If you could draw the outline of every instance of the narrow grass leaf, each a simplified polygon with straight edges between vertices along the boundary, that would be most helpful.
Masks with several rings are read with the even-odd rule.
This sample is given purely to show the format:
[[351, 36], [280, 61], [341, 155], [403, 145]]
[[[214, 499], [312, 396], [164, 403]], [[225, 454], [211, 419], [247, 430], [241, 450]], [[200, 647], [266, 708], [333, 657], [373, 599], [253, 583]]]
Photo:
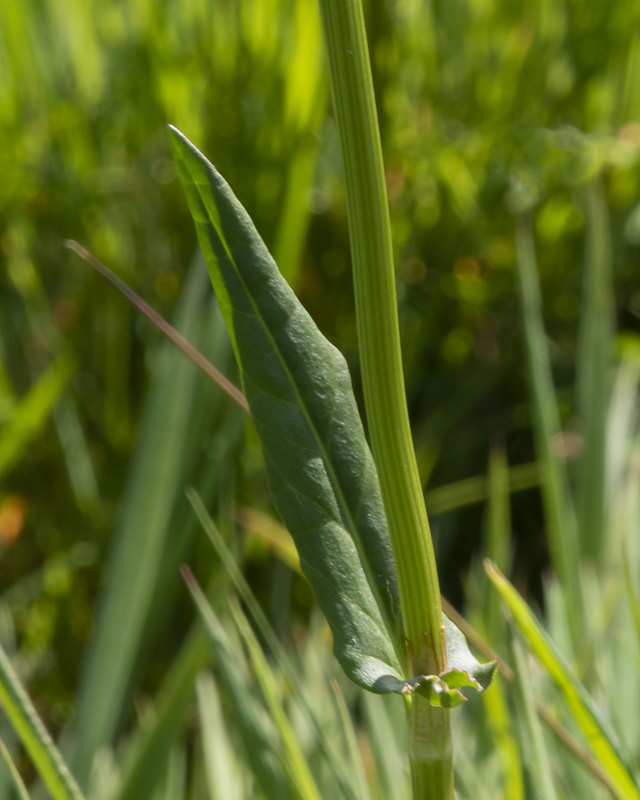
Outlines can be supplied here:
[[359, 800], [371, 800], [370, 794], [364, 773], [359, 751], [355, 728], [345, 701], [344, 696], [337, 682], [333, 681], [332, 686], [346, 744], [346, 750], [347, 760], [350, 770], [354, 776], [354, 782], [358, 789], [358, 794]]
[[26, 787], [10, 753], [3, 740], [0, 738], [0, 752], [7, 766], [13, 787], [15, 788], [19, 800], [30, 800], [30, 797]]
[[635, 587], [626, 545], [623, 548], [624, 557], [623, 558], [623, 570], [627, 600], [631, 613], [633, 624], [638, 646], [640, 648], [640, 601]]
[[183, 730], [194, 695], [194, 678], [211, 660], [209, 643], [203, 630], [198, 626], [192, 629], [181, 650], [171, 667], [154, 702], [153, 724], [143, 726], [136, 735], [123, 757], [122, 770], [123, 774], [121, 787], [117, 795], [118, 800], [135, 800], [151, 795], [158, 779], [158, 764], [165, 761], [173, 745]]
[[266, 797], [276, 797], [281, 800], [299, 799], [293, 787], [282, 757], [273, 725], [265, 714], [264, 709], [248, 688], [245, 678], [248, 668], [241, 649], [234, 646], [208, 601], [189, 570], [184, 567], [183, 575], [205, 628], [213, 644], [216, 657], [216, 668], [231, 705], [236, 728], [242, 738], [246, 760], [255, 779]]
[[456, 791], [456, 797], [466, 800], [494, 800], [495, 796], [491, 792], [491, 788], [486, 786], [486, 782], [478, 770], [472, 758], [463, 758], [458, 759], [455, 765]]
[[259, 644], [251, 628], [238, 603], [231, 598], [230, 608], [236, 625], [249, 654], [249, 660], [261, 690], [268, 712], [276, 727], [283, 746], [284, 762], [294, 785], [302, 800], [320, 800], [320, 794], [293, 729], [284, 711], [279, 696], [275, 677]]
[[[282, 674], [289, 683], [298, 702], [316, 736], [318, 745], [340, 785], [341, 794], [348, 800], [355, 797], [350, 775], [328, 745], [321, 721], [312, 708], [307, 695], [307, 690], [301, 679], [300, 675], [278, 638], [213, 520], [209, 515], [202, 501], [196, 492], [190, 488], [186, 492], [195, 512], [224, 566], [236, 590], [273, 655]], [[254, 522], [260, 531], [268, 530], [266, 540], [269, 545], [275, 540], [283, 547], [276, 547], [276, 552], [286, 551], [289, 555], [296, 557], [297, 571], [301, 572], [294, 544], [287, 530], [281, 525], [268, 517], [244, 508], [240, 515], [243, 519]]]
[[18, 679], [4, 649], [0, 646], [0, 701], [5, 712], [54, 800], [82, 800], [83, 796], [68, 768], [41, 720], [25, 690]]
[[53, 418], [72, 489], [78, 502], [80, 508], [95, 515], [99, 513], [100, 500], [97, 481], [88, 441], [82, 426], [76, 402], [69, 392], [65, 392], [60, 397], [53, 410]]
[[209, 796], [209, 800], [243, 800], [241, 772], [223, 715], [221, 699], [214, 679], [209, 673], [203, 672], [198, 677], [196, 685], [199, 712], [201, 724], [205, 771]]
[[[101, 746], [110, 741], [122, 717], [124, 704], [131, 687], [134, 669], [153, 607], [152, 599], [161, 573], [172, 513], [181, 489], [180, 480], [189, 428], [192, 423], [192, 401], [196, 370], [170, 343], [162, 346], [159, 366], [143, 413], [144, 425], [129, 479], [115, 541], [110, 554], [107, 577], [100, 602], [96, 624], [81, 675], [73, 751], [70, 762], [80, 784], [84, 785], [90, 772], [92, 759]], [[177, 326], [188, 337], [199, 331], [204, 294], [198, 263], [194, 263], [177, 310]]]
[[578, 646], [583, 628], [583, 611], [578, 570], [580, 552], [576, 519], [569, 492], [568, 479], [553, 446], [561, 431], [559, 416], [553, 384], [549, 351], [543, 325], [541, 296], [531, 226], [524, 220], [519, 220], [516, 230], [517, 263], [530, 382], [533, 394], [534, 427], [540, 466], [542, 493], [548, 528], [548, 540], [553, 567], [566, 594], [574, 646]]
[[516, 624], [534, 654], [548, 673], [562, 694], [571, 713], [616, 791], [620, 800], [640, 800], [640, 792], [620, 751], [620, 745], [601, 717], [593, 702], [533, 615], [520, 595], [494, 565], [486, 562], [485, 567], [491, 580], [512, 613]]
[[487, 526], [487, 545], [486, 550], [489, 556], [500, 569], [508, 570], [510, 562], [510, 533], [511, 527], [509, 481], [509, 470], [504, 449], [500, 447], [493, 447], [490, 454], [488, 479], [489, 487], [489, 512]]
[[551, 763], [545, 743], [539, 718], [536, 712], [531, 679], [521, 643], [514, 634], [510, 642], [516, 689], [516, 698], [518, 703], [519, 717], [528, 735], [527, 762], [532, 774], [535, 795], [542, 800], [558, 800], [553, 779]]
[[187, 770], [187, 759], [184, 747], [174, 747], [171, 751], [168, 758], [163, 762], [160, 768], [164, 775], [164, 781], [154, 795], [154, 800], [186, 800]]
[[[508, 476], [509, 472], [504, 448], [494, 446], [490, 452], [488, 481], [489, 485], [489, 499], [485, 524], [485, 553], [503, 571], [508, 571], [511, 558], [511, 529], [510, 500]], [[493, 646], [498, 648], [502, 641], [504, 630], [504, 618], [496, 595], [491, 589], [490, 584], [485, 576], [483, 583], [484, 589], [484, 617], [482, 624]]]
[[301, 573], [300, 561], [299, 556], [292, 538], [284, 526], [267, 515], [245, 506], [237, 508], [237, 521], [250, 535], [254, 536], [263, 542], [288, 566], [295, 572]]
[[[561, 724], [537, 701], [535, 707], [540, 718], [554, 735], [557, 741], [571, 757], [577, 759], [607, 790], [611, 795], [616, 796], [616, 791], [612, 786], [608, 776], [602, 769], [596, 758]], [[513, 718], [508, 707], [502, 682], [491, 682], [497, 689], [487, 694], [485, 699], [491, 720], [494, 709], [499, 702], [503, 708], [496, 713], [495, 737], [505, 737], [505, 745], [511, 744], [511, 752], [517, 756], [517, 749], [513, 740], [510, 725]], [[443, 607], [464, 634], [468, 641], [473, 642], [474, 646], [488, 658], [497, 658], [496, 654], [477, 631], [443, 598]], [[522, 780], [522, 766], [519, 762], [514, 768], [514, 777], [516, 766], [519, 774], [520, 794], [514, 789], [508, 789], [505, 796], [514, 799], [521, 796], [524, 791]], [[513, 672], [504, 660], [500, 660], [500, 677], [509, 683], [513, 683], [514, 677]], [[505, 751], [505, 776], [507, 774], [510, 757]], [[495, 701], [500, 694], [502, 699]]]
[[[525, 791], [523, 777], [523, 767], [511, 713], [508, 705], [503, 681], [498, 680], [493, 683], [491, 690], [485, 695], [483, 707], [486, 711], [488, 723], [503, 773], [504, 797], [510, 800], [525, 800]], [[503, 675], [504, 669], [499, 673]]]
[[392, 797], [396, 800], [408, 800], [410, 793], [410, 785], [406, 769], [407, 733], [406, 719], [403, 708], [397, 705], [392, 697], [379, 697], [367, 694], [363, 698], [365, 716], [370, 744], [377, 778], [377, 797], [381, 800]]
[[[486, 501], [489, 497], [491, 489], [488, 476], [480, 475], [431, 489], [425, 492], [425, 500], [430, 516], [441, 514], [467, 506]], [[527, 490], [540, 485], [540, 471], [537, 463], [533, 462], [508, 468], [508, 487], [510, 493]]]
[[69, 357], [64, 356], [51, 364], [39, 378], [35, 384], [13, 409], [10, 418], [0, 429], [0, 478], [4, 477], [21, 458], [32, 439], [41, 429], [73, 373], [75, 369], [74, 361]]
[[612, 379], [613, 331], [612, 277], [610, 243], [606, 205], [601, 184], [596, 180], [587, 190], [586, 260], [583, 282], [583, 293], [579, 343], [577, 392], [582, 442], [580, 464], [578, 500], [579, 528], [583, 554], [599, 566], [605, 541], [606, 505], [605, 491], [607, 414]]
[[135, 308], [139, 311], [203, 371], [244, 410], [248, 412], [248, 406], [241, 392], [181, 334], [113, 272], [88, 251], [77, 243], [71, 240], [64, 243], [82, 258], [129, 300]]

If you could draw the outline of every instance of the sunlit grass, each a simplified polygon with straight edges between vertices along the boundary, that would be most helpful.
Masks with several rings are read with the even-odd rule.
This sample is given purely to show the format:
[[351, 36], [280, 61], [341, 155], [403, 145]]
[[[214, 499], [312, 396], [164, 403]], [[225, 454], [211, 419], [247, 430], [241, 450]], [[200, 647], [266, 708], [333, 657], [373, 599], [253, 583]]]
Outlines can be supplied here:
[[[0, 126], [3, 131], [0, 192], [0, 507], [20, 514], [0, 517], [3, 547], [2, 642], [87, 797], [120, 800], [144, 797], [235, 798], [288, 795], [300, 775], [324, 797], [409, 797], [403, 709], [341, 684], [330, 657], [330, 635], [315, 613], [286, 535], [269, 504], [255, 434], [246, 417], [59, 246], [70, 236], [90, 248], [166, 316], [230, 379], [237, 379], [218, 311], [209, 297], [163, 128], [170, 119], [206, 148], [252, 214], [286, 276], [332, 341], [356, 364], [341, 171], [321, 49], [317, 7], [312, 0], [253, 0], [236, 7], [193, 0], [161, 10], [145, 2], [0, 2]], [[459, 4], [436, 11], [422, 3], [373, 8], [367, 21], [385, 158], [409, 402], [446, 589], [465, 597], [465, 615], [517, 675], [515, 688], [504, 680], [454, 718], [456, 786], [460, 797], [633, 797], [579, 730], [571, 704], [527, 651], [479, 567], [487, 555], [511, 578], [606, 723], [632, 781], [638, 782], [640, 682], [638, 499], [637, 233], [632, 223], [640, 185], [637, 81], [640, 48], [633, 33], [633, 8], [619, 1], [600, 8], [534, 2], [523, 8]], [[256, 601], [276, 628], [288, 667], [272, 647], [264, 648], [276, 698], [255, 690], [252, 662], [228, 605], [233, 564], [250, 578]], [[238, 661], [236, 683], [226, 682], [190, 606], [177, 567], [190, 562]], [[21, 770], [23, 786], [2, 766], [0, 790], [38, 795], [31, 760], [9, 734], [6, 761]], [[193, 485], [222, 532], [231, 557], [223, 568], [183, 492]], [[254, 747], [232, 703], [233, 690], [242, 693], [242, 711], [254, 726]], [[558, 454], [559, 438], [569, 431], [580, 452]], [[516, 269], [529, 272], [519, 293], [530, 310], [518, 310]], [[294, 756], [282, 744], [287, 724], [300, 749]], [[524, 376], [527, 336], [533, 369]], [[261, 538], [246, 537], [238, 518]], [[273, 726], [275, 702], [285, 715]]]

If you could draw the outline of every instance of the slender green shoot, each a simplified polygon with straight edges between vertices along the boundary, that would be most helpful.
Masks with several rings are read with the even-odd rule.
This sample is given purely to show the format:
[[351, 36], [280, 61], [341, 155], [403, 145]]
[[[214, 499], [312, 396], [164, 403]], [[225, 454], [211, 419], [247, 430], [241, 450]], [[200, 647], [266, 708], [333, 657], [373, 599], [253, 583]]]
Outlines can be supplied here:
[[[305, 689], [301, 683], [299, 675], [285, 649], [279, 640], [221, 534], [196, 491], [190, 488], [185, 492], [201, 524], [216, 551], [236, 590], [274, 657], [281, 672], [291, 686], [296, 697], [301, 704], [316, 735], [319, 748], [323, 752], [330, 767], [334, 771], [344, 797], [356, 799], [351, 781], [342, 766], [332, 754], [322, 730], [322, 726], [307, 699]], [[295, 553], [295, 548], [288, 531], [270, 520], [271, 528], [279, 528], [280, 538], [290, 542], [290, 548]], [[245, 516], [251, 510], [244, 509]], [[300, 572], [299, 561], [296, 569]]]
[[573, 643], [577, 649], [584, 629], [579, 570], [580, 552], [575, 514], [571, 501], [566, 473], [554, 449], [554, 444], [561, 432], [559, 415], [555, 396], [548, 348], [543, 327], [542, 308], [532, 230], [528, 221], [520, 219], [516, 231], [518, 270], [530, 380], [534, 398], [534, 427], [540, 466], [542, 491], [548, 528], [548, 538], [552, 564], [565, 593]]
[[271, 719], [274, 723], [283, 745], [283, 760], [292, 782], [302, 800], [320, 800], [321, 796], [294, 731], [286, 715], [279, 696], [275, 677], [253, 632], [237, 601], [229, 601], [233, 618], [248, 652], [250, 661]]
[[534, 784], [539, 795], [547, 800], [557, 800], [557, 794], [555, 788], [549, 756], [545, 743], [539, 718], [536, 712], [532, 684], [522, 645], [514, 633], [510, 641], [510, 647], [514, 668], [517, 705], [519, 716], [528, 735], [528, 741], [526, 750]]
[[0, 701], [5, 712], [54, 800], [83, 800], [83, 796], [61, 755], [55, 745], [16, 674], [4, 649], [0, 645]]
[[347, 758], [350, 770], [355, 774], [355, 778], [354, 782], [358, 788], [359, 793], [358, 796], [359, 800], [371, 800], [369, 789], [366, 781], [358, 748], [358, 744], [355, 731], [344, 696], [338, 684], [334, 679], [332, 686], [339, 716], [346, 741]]
[[196, 684], [198, 703], [202, 732], [205, 773], [210, 800], [240, 800], [244, 797], [241, 774], [241, 768], [234, 750], [223, 715], [222, 702], [214, 678], [206, 671], [198, 676]]
[[[381, 146], [363, 13], [360, 0], [319, 0], [329, 64], [334, 109], [342, 145], [354, 279], [359, 346], [366, 410], [373, 451], [389, 526], [397, 572], [404, 633], [408, 643], [411, 674], [439, 674], [446, 668], [446, 655], [442, 631], [440, 594], [434, 553], [409, 424], [401, 356], [390, 223]], [[448, 711], [433, 708], [416, 696], [411, 709], [410, 758], [414, 798], [453, 798], [452, 750]]]
[[2, 739], [0, 739], [0, 752], [7, 766], [14, 787], [20, 800], [30, 800], [29, 794], [23, 780], [7, 747]]
[[640, 791], [623, 756], [619, 742], [602, 718], [593, 701], [535, 618], [520, 595], [494, 565], [485, 561], [485, 567], [491, 580], [511, 612], [515, 622], [531, 650], [559, 689], [571, 713], [603, 770], [607, 773], [610, 782], [620, 800], [640, 800]]
[[613, 341], [610, 237], [606, 205], [602, 186], [596, 181], [589, 186], [587, 194], [588, 221], [586, 243], [586, 257], [579, 343], [577, 389], [582, 439], [578, 501], [579, 528], [582, 552], [598, 569], [607, 561], [601, 556], [606, 540], [607, 507], [606, 486], [607, 453], [606, 448], [608, 408], [610, 399], [612, 375]]

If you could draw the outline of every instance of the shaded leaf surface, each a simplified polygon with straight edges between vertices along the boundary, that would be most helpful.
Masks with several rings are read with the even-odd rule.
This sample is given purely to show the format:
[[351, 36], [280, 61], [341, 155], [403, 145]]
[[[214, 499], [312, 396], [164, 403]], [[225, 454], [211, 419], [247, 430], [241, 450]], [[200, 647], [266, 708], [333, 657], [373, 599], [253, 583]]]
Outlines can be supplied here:
[[279, 272], [254, 225], [220, 174], [182, 134], [170, 127], [174, 154], [213, 284], [235, 347], [246, 396], [263, 449], [272, 497], [298, 548], [301, 564], [333, 632], [334, 651], [346, 674], [360, 686], [378, 693], [418, 692], [436, 706], [452, 707], [466, 700], [459, 688], [471, 686], [481, 692], [490, 683], [496, 664], [479, 665], [468, 649], [463, 634], [443, 616], [449, 668], [442, 675], [420, 676], [407, 682], [406, 655], [399, 622], [399, 605], [393, 558], [376, 469], [366, 441], [346, 363], [341, 353], [326, 340]]
[[250, 219], [216, 169], [179, 133], [171, 128], [174, 152], [200, 241], [241, 368], [244, 389], [263, 448], [270, 487], [274, 501], [296, 543], [304, 570], [334, 634], [334, 651], [347, 675], [360, 685], [374, 691], [387, 691], [387, 681], [403, 684], [404, 648], [394, 610], [399, 608], [390, 542], [375, 467], [365, 438], [344, 357], [324, 338], [280, 274]]

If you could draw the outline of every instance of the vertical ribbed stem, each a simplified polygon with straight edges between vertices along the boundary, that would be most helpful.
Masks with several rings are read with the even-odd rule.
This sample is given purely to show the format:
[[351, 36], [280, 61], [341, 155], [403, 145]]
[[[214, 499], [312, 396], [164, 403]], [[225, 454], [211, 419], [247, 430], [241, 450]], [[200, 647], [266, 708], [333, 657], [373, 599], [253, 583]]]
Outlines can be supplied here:
[[[407, 640], [411, 674], [432, 674], [444, 671], [446, 658], [442, 630], [440, 596], [433, 547], [415, 458], [407, 409], [401, 355], [390, 225], [382, 155], [361, 0], [320, 0], [335, 112], [342, 145], [353, 265], [359, 347], [368, 424], [396, 561], [402, 613], [403, 632]], [[414, 697], [410, 714], [411, 745], [410, 752], [414, 798], [453, 799], [453, 783], [451, 775], [451, 742], [448, 711], [432, 708], [421, 697]]]

